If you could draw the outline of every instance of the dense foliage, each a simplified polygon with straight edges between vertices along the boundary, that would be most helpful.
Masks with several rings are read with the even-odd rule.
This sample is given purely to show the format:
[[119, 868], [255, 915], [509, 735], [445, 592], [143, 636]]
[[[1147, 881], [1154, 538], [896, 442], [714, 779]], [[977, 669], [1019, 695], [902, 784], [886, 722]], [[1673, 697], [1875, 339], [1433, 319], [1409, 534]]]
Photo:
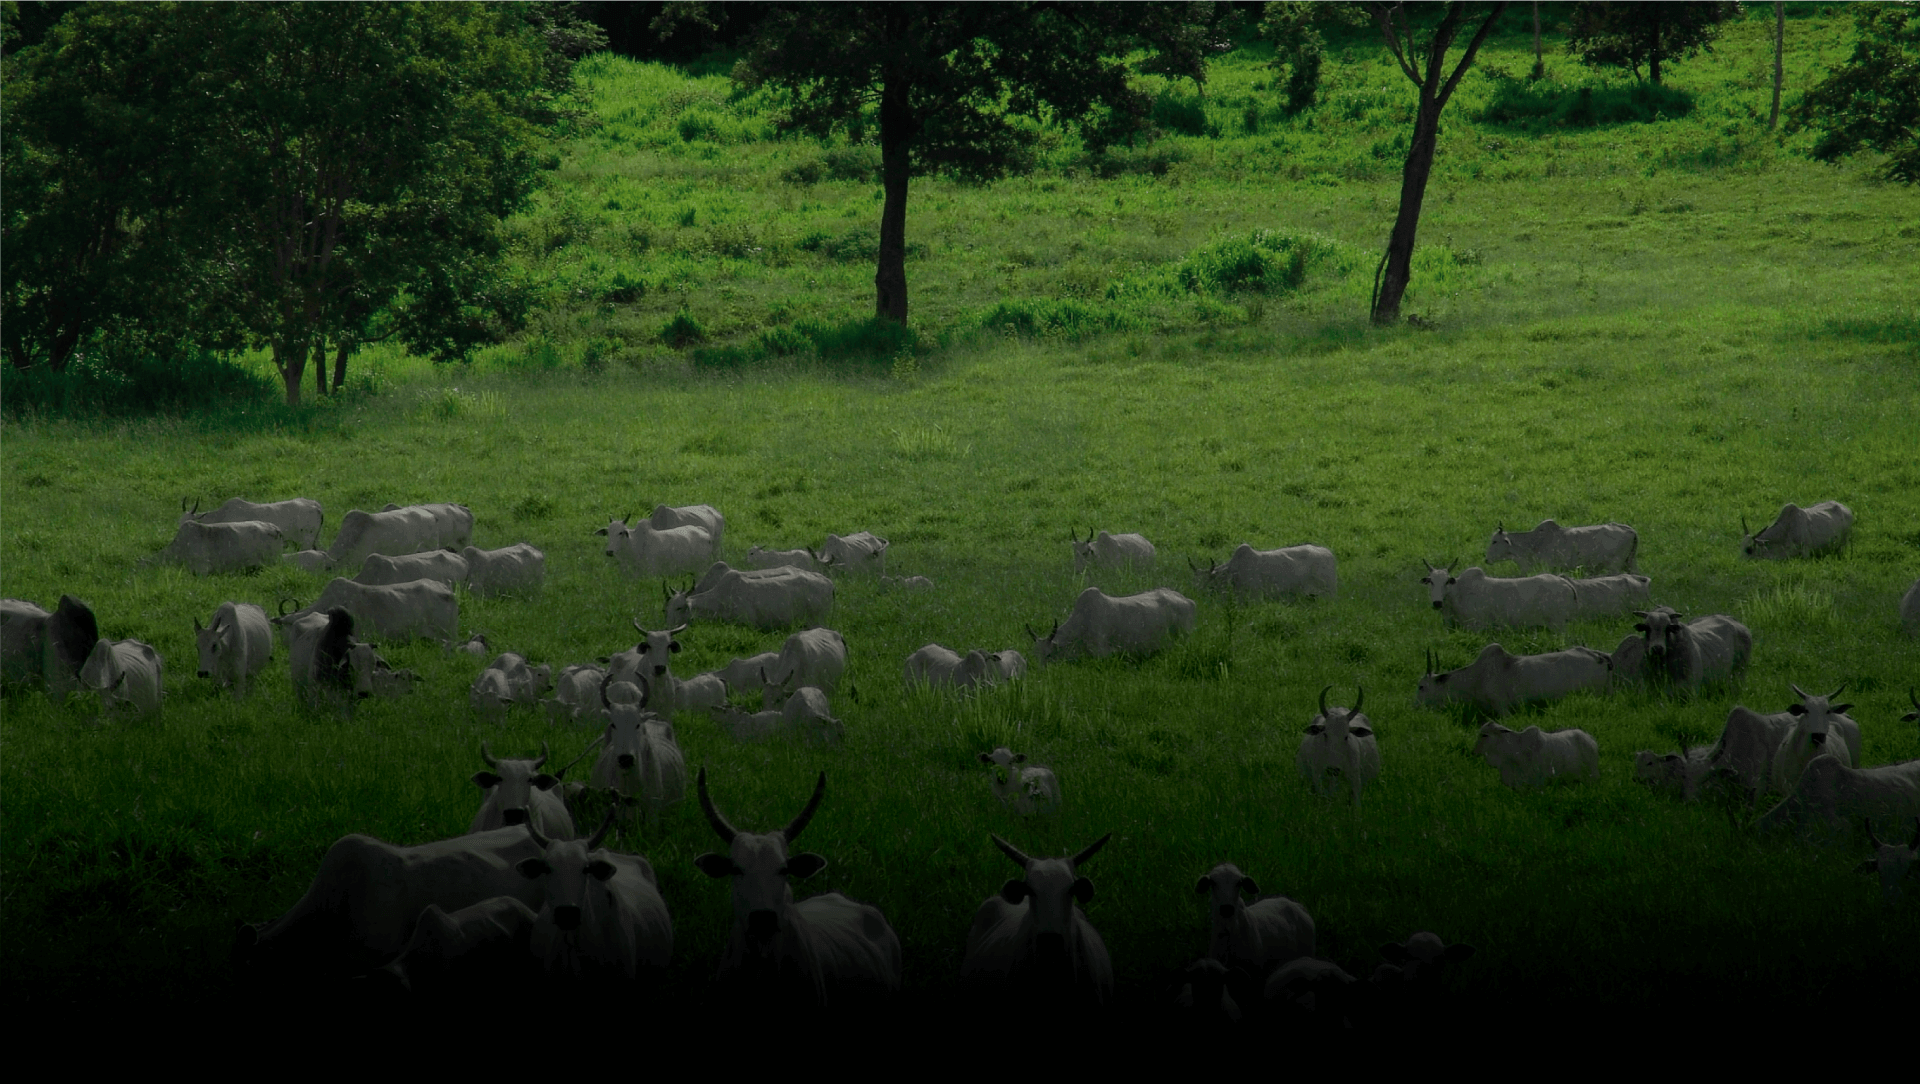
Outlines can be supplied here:
[[1821, 136], [1811, 151], [1817, 159], [1832, 160], [1869, 149], [1886, 155], [1885, 173], [1909, 184], [1920, 183], [1920, 7], [1912, 3], [1857, 4], [1855, 9], [1857, 36], [1853, 54], [1807, 94], [1798, 112], [1798, 123], [1818, 130]]
[[1639, 78], [1643, 64], [1647, 69], [1647, 78], [1656, 85], [1663, 83], [1663, 64], [1710, 50], [1723, 22], [1740, 14], [1740, 4], [1734, 0], [1688, 0], [1684, 2], [1648, 3], [1619, 0], [1587, 0], [1573, 5], [1567, 50], [1589, 66], [1628, 68]]

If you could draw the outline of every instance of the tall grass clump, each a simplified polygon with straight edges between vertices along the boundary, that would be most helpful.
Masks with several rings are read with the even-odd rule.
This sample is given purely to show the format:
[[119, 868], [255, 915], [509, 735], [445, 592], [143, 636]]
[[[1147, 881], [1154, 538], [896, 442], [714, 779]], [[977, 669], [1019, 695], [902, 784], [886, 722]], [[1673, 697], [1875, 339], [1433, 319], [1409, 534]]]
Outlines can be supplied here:
[[1648, 83], [1625, 85], [1574, 85], [1550, 80], [1530, 81], [1514, 78], [1495, 79], [1493, 94], [1477, 118], [1478, 122], [1518, 128], [1534, 133], [1557, 128], [1580, 128], [1637, 123], [1685, 117], [1694, 110], [1695, 96], [1682, 88]]
[[1311, 267], [1325, 261], [1344, 271], [1347, 264], [1339, 259], [1344, 246], [1329, 239], [1310, 234], [1261, 229], [1244, 236], [1222, 237], [1196, 249], [1176, 266], [1174, 274], [1182, 289], [1193, 292], [1280, 294], [1295, 291], [1303, 284]]

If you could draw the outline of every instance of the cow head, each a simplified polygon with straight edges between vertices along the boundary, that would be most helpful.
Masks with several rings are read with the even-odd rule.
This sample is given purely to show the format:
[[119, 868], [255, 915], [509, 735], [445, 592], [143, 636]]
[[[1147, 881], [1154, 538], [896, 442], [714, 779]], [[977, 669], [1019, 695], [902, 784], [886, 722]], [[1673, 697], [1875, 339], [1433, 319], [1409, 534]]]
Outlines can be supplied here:
[[197, 677], [210, 679], [216, 671], [221, 656], [232, 648], [221, 634], [216, 614], [215, 624], [203, 627], [197, 617], [193, 617], [198, 657]]
[[1006, 856], [1025, 871], [1024, 879], [1006, 881], [999, 892], [1002, 900], [1009, 904], [1028, 903], [1034, 967], [1044, 975], [1050, 972], [1063, 977], [1072, 971], [1067, 947], [1074, 917], [1074, 903], [1087, 904], [1095, 894], [1092, 882], [1077, 872], [1078, 866], [1093, 857], [1112, 837], [1110, 832], [1069, 858], [1039, 859], [1029, 857], [998, 836], [989, 834], [992, 841]]
[[183, 497], [181, 503], [181, 512], [178, 525], [184, 525], [190, 522], [197, 522], [199, 518], [198, 507], [198, 497], [192, 499], [192, 508], [188, 509], [188, 497]]
[[1789, 705], [1786, 710], [1797, 717], [1790, 740], [1797, 747], [1807, 747], [1806, 753], [1809, 757], [1826, 751], [1834, 718], [1850, 710], [1852, 704], [1836, 704], [1832, 702], [1845, 689], [1845, 682], [1825, 697], [1809, 695], [1791, 682], [1789, 688], [1801, 699], [1801, 703]]
[[1213, 918], [1210, 954], [1216, 959], [1224, 959], [1228, 954], [1234, 923], [1244, 912], [1245, 904], [1241, 898], [1242, 894], [1258, 897], [1260, 890], [1256, 882], [1230, 863], [1217, 865], [1198, 879], [1195, 888], [1196, 895], [1209, 898], [1210, 911]]
[[1435, 706], [1447, 703], [1456, 697], [1456, 687], [1465, 687], [1457, 679], [1464, 669], [1451, 671], [1439, 671], [1438, 653], [1429, 648], [1425, 653], [1425, 668], [1416, 690], [1416, 704], [1428, 706]]
[[1641, 620], [1633, 628], [1645, 634], [1645, 656], [1653, 673], [1664, 673], [1684, 631], [1683, 614], [1667, 606], [1661, 606], [1649, 611], [1633, 611]]
[[634, 522], [633, 513], [630, 512], [621, 518], [609, 518], [608, 525], [593, 532], [608, 539], [603, 553], [610, 558], [616, 555], [616, 542], [630, 534], [629, 522]]
[[1473, 751], [1474, 755], [1490, 757], [1505, 754], [1517, 736], [1517, 732], [1501, 724], [1493, 722], [1486, 722], [1480, 727]]
[[1026, 754], [1014, 754], [1006, 747], [997, 747], [989, 753], [978, 754], [978, 760], [984, 764], [995, 766], [996, 770], [992, 773], [997, 782], [1004, 785], [1011, 779], [1014, 766], [1025, 762], [1027, 758]]
[[1095, 531], [1090, 526], [1088, 537], [1082, 541], [1078, 536], [1076, 527], [1070, 534], [1070, 542], [1074, 559], [1074, 571], [1076, 575], [1082, 573], [1094, 559], [1094, 549]]
[[652, 747], [646, 736], [644, 728], [646, 723], [657, 720], [641, 707], [627, 704], [612, 704], [609, 709], [608, 719], [603, 732], [603, 741], [607, 753], [613, 756], [617, 767], [622, 774], [645, 768], [645, 760]]
[[1884, 843], [1875, 837], [1870, 820], [1863, 820], [1863, 826], [1870, 845], [1876, 855], [1857, 866], [1855, 872], [1877, 872], [1881, 883], [1884, 902], [1889, 905], [1897, 904], [1903, 894], [1902, 882], [1920, 869], [1915, 860], [1920, 853], [1920, 816], [1914, 819], [1914, 835], [1908, 844]]
[[1452, 565], [1440, 566], [1426, 562], [1428, 572], [1420, 581], [1428, 586], [1432, 609], [1442, 609], [1446, 588], [1456, 583], [1457, 579], [1451, 572]]
[[1196, 590], [1202, 590], [1224, 586], [1231, 582], [1231, 562], [1224, 566], [1209, 557], [1209, 566], [1203, 570], [1189, 557], [1188, 562], [1193, 573]]
[[112, 688], [124, 678], [112, 648], [113, 642], [102, 638], [96, 641], [80, 669], [79, 678], [84, 687], [97, 691], [104, 691]]
[[656, 681], [670, 672], [671, 656], [680, 652], [683, 647], [675, 637], [687, 627], [685, 623], [660, 631], [647, 631], [636, 618], [631, 622], [642, 638], [633, 650], [641, 657], [641, 663], [651, 680]]
[[697, 867], [711, 878], [731, 878], [735, 937], [743, 940], [750, 955], [769, 955], [791, 923], [792, 895], [788, 877], [806, 879], [825, 867], [826, 859], [814, 853], [788, 854], [789, 848], [813, 817], [823, 799], [826, 783], [824, 770], [819, 774], [815, 789], [801, 812], [783, 830], [773, 833], [737, 832], [720, 813], [711, 799], [703, 766], [697, 777], [696, 788], [701, 807], [711, 827], [728, 846], [728, 854], [706, 853], [694, 860]]
[[1033, 642], [1032, 653], [1036, 662], [1043, 664], [1047, 663], [1053, 655], [1057, 646], [1055, 641], [1060, 623], [1056, 620], [1048, 634], [1043, 637], [1036, 633], [1030, 625], [1025, 626], [1025, 630]]
[[550, 774], [539, 771], [549, 757], [548, 743], [543, 742], [541, 755], [536, 759], [496, 759], [490, 752], [489, 743], [482, 741], [481, 754], [490, 771], [477, 772], [471, 778], [476, 785], [489, 793], [488, 798], [498, 811], [503, 827], [530, 823], [532, 812], [532, 794], [533, 790], [550, 791], [561, 782], [565, 769], [558, 773]]
[[543, 856], [522, 859], [515, 868], [526, 879], [545, 879], [545, 902], [542, 918], [550, 914], [555, 927], [564, 932], [578, 930], [590, 887], [589, 881], [606, 882], [617, 874], [619, 868], [605, 857], [594, 855], [610, 830], [618, 810], [617, 804], [592, 836], [585, 841], [551, 840], [542, 835], [530, 819], [525, 821], [529, 836], [542, 848]]
[[1502, 560], [1516, 559], [1511, 538], [1501, 522], [1496, 528], [1487, 546], [1485, 560], [1489, 565]]
[[672, 590], [663, 581], [664, 607], [664, 619], [667, 624], [682, 628], [689, 624], [693, 610], [691, 599], [695, 589], [696, 580], [690, 576], [686, 589]]
[[1319, 712], [1311, 722], [1306, 732], [1311, 735], [1329, 734], [1334, 742], [1343, 744], [1347, 735], [1351, 734], [1357, 737], [1370, 737], [1373, 732], [1361, 710], [1364, 699], [1364, 689], [1358, 685], [1355, 704], [1351, 708], [1329, 707], [1326, 696], [1333, 686], [1323, 687], [1319, 700]]

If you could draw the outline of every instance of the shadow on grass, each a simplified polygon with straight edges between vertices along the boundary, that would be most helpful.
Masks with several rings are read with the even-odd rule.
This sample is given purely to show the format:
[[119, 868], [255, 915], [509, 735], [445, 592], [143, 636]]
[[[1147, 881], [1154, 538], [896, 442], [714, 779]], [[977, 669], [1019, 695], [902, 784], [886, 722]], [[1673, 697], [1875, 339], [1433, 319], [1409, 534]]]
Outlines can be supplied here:
[[1696, 102], [1691, 92], [1645, 82], [1622, 86], [1577, 86], [1550, 80], [1532, 81], [1509, 78], [1499, 80], [1491, 100], [1476, 120], [1536, 134], [1555, 129], [1640, 123], [1683, 117], [1691, 113]]

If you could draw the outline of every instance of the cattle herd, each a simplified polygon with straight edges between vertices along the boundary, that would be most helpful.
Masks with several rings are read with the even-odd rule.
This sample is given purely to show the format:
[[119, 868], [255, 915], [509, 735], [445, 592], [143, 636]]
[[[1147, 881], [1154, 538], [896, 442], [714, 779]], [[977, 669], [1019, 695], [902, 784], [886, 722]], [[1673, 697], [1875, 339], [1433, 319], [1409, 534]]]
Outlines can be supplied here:
[[[181, 563], [200, 576], [283, 562], [313, 573], [339, 571], [310, 604], [225, 602], [197, 632], [197, 676], [245, 698], [283, 643], [296, 700], [318, 711], [350, 712], [358, 698], [411, 694], [422, 678], [389, 665], [372, 644], [426, 638], [486, 661], [467, 697], [481, 721], [538, 708], [550, 723], [599, 731], [572, 764], [497, 756], [482, 742], [481, 801], [467, 835], [406, 848], [351, 834], [329, 849], [306, 894], [280, 918], [239, 929], [236, 959], [280, 975], [367, 975], [417, 994], [456, 992], [476, 974], [523, 966], [551, 975], [634, 979], [670, 960], [674, 930], [651, 865], [601, 846], [622, 819], [653, 819], [686, 796], [688, 776], [673, 713], [700, 713], [737, 742], [792, 739], [832, 747], [846, 730], [831, 708], [848, 666], [848, 640], [829, 627], [837, 575], [871, 575], [896, 588], [932, 589], [927, 578], [886, 576], [887, 540], [867, 532], [828, 536], [820, 549], [749, 549], [745, 569], [721, 561], [725, 517], [706, 504], [607, 519], [604, 554], [628, 577], [688, 580], [664, 589], [665, 629], [636, 628], [634, 645], [554, 672], [475, 633], [459, 641], [459, 597], [537, 593], [545, 581], [545, 554], [527, 543], [489, 551], [472, 546], [473, 513], [454, 503], [349, 511], [328, 550], [315, 549], [325, 518], [316, 500], [257, 504], [235, 499], [208, 513], [183, 507], [174, 540], [149, 561]], [[1598, 778], [1599, 746], [1584, 730], [1514, 730], [1496, 721], [1529, 705], [1635, 685], [1684, 693], [1739, 676], [1754, 651], [1750, 630], [1729, 615], [1688, 616], [1653, 601], [1651, 580], [1635, 572], [1639, 535], [1621, 523], [1565, 528], [1548, 519], [1529, 532], [1494, 531], [1485, 561], [1514, 561], [1521, 577], [1426, 562], [1430, 605], [1451, 628], [1564, 628], [1571, 621], [1631, 615], [1640, 619], [1612, 653], [1581, 647], [1521, 656], [1490, 642], [1469, 665], [1446, 671], [1431, 652], [1414, 700], [1486, 718], [1473, 749], [1514, 789]], [[1793, 686], [1797, 701], [1772, 714], [1735, 706], [1713, 746], [1635, 754], [1639, 781], [1686, 802], [1717, 794], [1760, 812], [1757, 824], [1840, 838], [1864, 826], [1887, 902], [1897, 900], [1920, 845], [1920, 760], [1868, 767], [1850, 704]], [[796, 817], [774, 832], [736, 829], [698, 771], [696, 799], [723, 849], [697, 858], [698, 869], [731, 885], [732, 929], [717, 975], [743, 996], [793, 998], [816, 1005], [891, 994], [902, 984], [902, 944], [880, 910], [833, 892], [796, 900], [792, 888], [827, 860], [793, 848], [827, 794], [824, 771]], [[1197, 880], [1213, 921], [1209, 953], [1183, 974], [1175, 1001], [1206, 1018], [1239, 1020], [1243, 1002], [1326, 1017], [1358, 1012], [1356, 999], [1404, 996], [1473, 952], [1425, 931], [1382, 950], [1388, 961], [1363, 982], [1318, 956], [1314, 920], [1297, 901], [1261, 892], [1252, 877], [1223, 862]], [[1052, 1003], [1099, 1007], [1113, 996], [1113, 964], [1082, 907], [1095, 890], [1083, 871], [1110, 836], [1065, 857], [1032, 856], [991, 837], [1021, 873], [981, 904], [967, 933], [961, 980]], [[906, 684], [966, 689], [1022, 680], [1029, 664], [1156, 652], [1195, 628], [1196, 602], [1166, 587], [1119, 598], [1089, 585], [1044, 635], [1029, 626], [1026, 649], [922, 647], [903, 661]], [[93, 611], [66, 595], [51, 612], [23, 600], [4, 600], [4, 669], [8, 683], [98, 694], [102, 712], [158, 719], [165, 694], [164, 660], [147, 643], [101, 639]], [[1296, 766], [1313, 792], [1355, 804], [1382, 772], [1382, 753], [1358, 688], [1349, 707], [1329, 704], [1327, 688], [1300, 741]], [[1332, 551], [1307, 544], [1261, 552], [1244, 543], [1224, 562], [1192, 567], [1196, 588], [1249, 598], [1334, 597], [1338, 570]], [[1853, 513], [1831, 500], [1804, 509], [1788, 503], [1772, 525], [1741, 540], [1746, 557], [1793, 560], [1843, 545]], [[793, 630], [781, 648], [696, 675], [674, 672], [680, 634], [696, 621]], [[1062, 806], [1061, 779], [1002, 746], [979, 753], [991, 795], [1017, 816], [1046, 816]], [[1156, 549], [1144, 536], [1090, 531], [1071, 540], [1074, 570], [1149, 567]], [[1906, 633], [1920, 636], [1920, 581], [1899, 603]], [[591, 754], [587, 781], [566, 781], [567, 771]], [[757, 712], [733, 701], [757, 692]]]

